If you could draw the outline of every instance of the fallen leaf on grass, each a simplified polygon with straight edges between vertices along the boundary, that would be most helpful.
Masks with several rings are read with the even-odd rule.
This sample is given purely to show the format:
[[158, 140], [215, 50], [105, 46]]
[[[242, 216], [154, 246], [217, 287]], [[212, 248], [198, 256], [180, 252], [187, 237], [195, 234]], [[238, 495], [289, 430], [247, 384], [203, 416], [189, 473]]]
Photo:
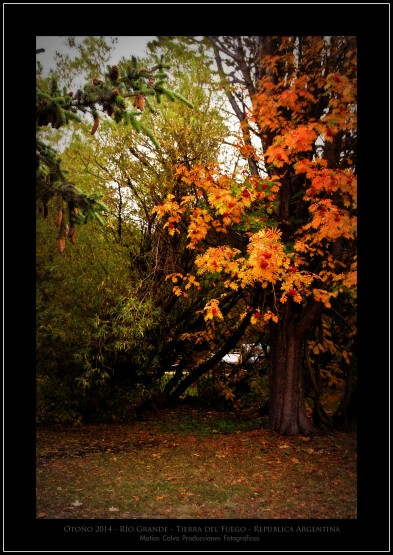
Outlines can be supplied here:
[[238, 478], [240, 479], [233, 480], [231, 483], [231, 485], [236, 485], [244, 482], [246, 480], [243, 478]]
[[118, 508], [114, 507], [110, 507], [108, 510], [111, 512], [118, 512], [119, 510]]
[[291, 460], [293, 462], [296, 464], [300, 464], [300, 462], [296, 457], [292, 457]]
[[71, 503], [71, 505], [77, 507], [82, 505], [82, 504], [79, 500], [75, 500], [75, 501]]

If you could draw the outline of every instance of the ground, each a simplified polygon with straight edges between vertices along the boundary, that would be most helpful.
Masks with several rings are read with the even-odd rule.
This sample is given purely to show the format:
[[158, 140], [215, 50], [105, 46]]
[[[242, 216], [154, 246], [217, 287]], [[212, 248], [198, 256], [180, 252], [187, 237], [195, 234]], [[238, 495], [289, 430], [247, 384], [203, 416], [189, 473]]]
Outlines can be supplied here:
[[147, 414], [137, 420], [126, 423], [39, 427], [37, 433], [37, 519], [234, 519], [353, 519], [357, 518], [356, 432], [317, 432], [310, 437], [283, 437], [267, 429], [265, 419], [188, 406], [183, 406]]

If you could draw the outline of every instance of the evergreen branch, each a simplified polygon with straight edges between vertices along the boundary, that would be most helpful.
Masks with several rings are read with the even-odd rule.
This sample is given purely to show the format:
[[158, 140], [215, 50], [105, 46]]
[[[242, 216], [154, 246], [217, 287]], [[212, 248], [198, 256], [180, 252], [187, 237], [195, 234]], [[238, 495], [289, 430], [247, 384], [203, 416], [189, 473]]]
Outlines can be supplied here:
[[[130, 62], [122, 68], [123, 75], [120, 75], [119, 66], [108, 66], [103, 80], [95, 77], [75, 93], [67, 91], [65, 87], [60, 91], [56, 79], [48, 80], [45, 89], [36, 87], [36, 128], [50, 126], [56, 130], [74, 121], [81, 122], [81, 114], [90, 113], [94, 121], [91, 135], [98, 129], [100, 114], [106, 114], [117, 123], [131, 124], [136, 133], [143, 132], [152, 142], [158, 151], [160, 144], [152, 131], [139, 121], [146, 100], [146, 106], [154, 115], [155, 111], [147, 99], [155, 96], [158, 104], [163, 94], [171, 101], [179, 100], [191, 108], [194, 106], [181, 95], [164, 87], [165, 81], [168, 77], [164, 70], [171, 67], [162, 61], [151, 69], [139, 68], [137, 59], [133, 56]], [[67, 180], [61, 166], [61, 160], [55, 151], [37, 138], [36, 151], [36, 192], [37, 206], [44, 209], [44, 218], [48, 213], [48, 203], [53, 197], [58, 199], [57, 206], [68, 206], [70, 227], [76, 224], [96, 219], [101, 225], [105, 223], [99, 213], [107, 211], [107, 207], [99, 201], [97, 196], [84, 193]], [[137, 110], [127, 110], [126, 99], [133, 99]], [[45, 49], [37, 49], [37, 55]]]
[[192, 109], [194, 109], [194, 105], [184, 97], [180, 94], [174, 91], [172, 91], [173, 96], [179, 100]]
[[143, 132], [150, 138], [158, 150], [161, 148], [160, 145], [158, 141], [150, 129], [146, 127], [141, 123], [140, 122], [140, 127]]

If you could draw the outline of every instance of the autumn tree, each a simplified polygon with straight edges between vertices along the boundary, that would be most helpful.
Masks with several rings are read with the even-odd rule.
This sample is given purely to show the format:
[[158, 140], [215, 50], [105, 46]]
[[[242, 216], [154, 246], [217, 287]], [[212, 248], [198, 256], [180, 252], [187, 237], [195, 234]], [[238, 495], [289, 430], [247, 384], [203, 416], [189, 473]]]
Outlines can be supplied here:
[[[294, 36], [282, 37], [204, 37], [204, 43], [212, 50], [220, 79], [239, 124], [238, 147], [248, 168], [224, 175], [218, 166], [201, 165], [190, 169], [180, 164], [177, 171], [187, 186], [194, 185], [195, 195], [185, 194], [180, 201], [170, 195], [165, 203], [157, 208], [159, 216], [166, 219], [169, 234], [181, 234], [185, 214], [189, 220], [187, 227], [188, 247], [199, 252], [196, 262], [198, 275], [220, 275], [222, 290], [203, 307], [204, 320], [209, 325], [222, 322], [226, 317], [221, 308], [233, 293], [240, 291], [242, 300], [249, 299], [239, 316], [241, 323], [237, 328], [243, 332], [250, 323], [270, 322], [271, 356], [269, 418], [272, 429], [282, 434], [310, 433], [311, 425], [305, 413], [304, 394], [304, 363], [309, 351], [310, 334], [318, 327], [324, 314], [341, 317], [340, 306], [356, 303], [356, 38], [343, 36], [325, 37]], [[348, 334], [350, 341], [342, 362], [352, 367], [355, 360], [353, 341], [356, 329], [350, 320]], [[204, 363], [181, 382], [186, 385], [211, 366], [212, 361]], [[212, 244], [212, 230], [220, 235], [220, 240]], [[314, 379], [316, 374], [309, 356], [307, 362]]]

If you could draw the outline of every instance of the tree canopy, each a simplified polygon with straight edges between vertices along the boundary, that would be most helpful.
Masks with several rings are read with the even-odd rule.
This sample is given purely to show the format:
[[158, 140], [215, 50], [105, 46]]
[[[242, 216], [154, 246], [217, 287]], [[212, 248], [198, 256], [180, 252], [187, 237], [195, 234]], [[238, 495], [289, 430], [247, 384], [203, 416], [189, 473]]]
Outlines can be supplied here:
[[[159, 37], [151, 45], [151, 58], [142, 62], [132, 57], [106, 69], [103, 78], [94, 77], [73, 94], [60, 90], [55, 79], [40, 81], [37, 91], [37, 127], [57, 129], [72, 124], [75, 129], [69, 146], [59, 155], [45, 140], [37, 139], [37, 206], [44, 218], [52, 206], [57, 217], [59, 251], [65, 255], [65, 238], [75, 242], [75, 224], [97, 219], [102, 225], [90, 232], [95, 255], [76, 261], [70, 251], [66, 264], [76, 270], [84, 266], [96, 282], [95, 296], [86, 304], [90, 328], [71, 365], [77, 382], [83, 387], [112, 382], [123, 391], [129, 405], [139, 383], [170, 401], [185, 395], [192, 385], [210, 379], [225, 401], [239, 408], [239, 382], [251, 387], [266, 380], [270, 427], [281, 434], [310, 433], [311, 424], [349, 427], [356, 395], [357, 86], [356, 37], [289, 36], [207, 37]], [[270, 353], [263, 366], [246, 372], [243, 367], [222, 375], [222, 357], [241, 343], [270, 345]], [[306, 412], [305, 397], [312, 391], [312, 414]], [[47, 283], [46, 254], [42, 259], [41, 278]], [[71, 278], [67, 295], [78, 294], [78, 287]], [[44, 224], [45, 217], [37, 229], [44, 234], [53, 223]], [[326, 391], [330, 391], [333, 407], [326, 411]], [[53, 342], [52, 330], [45, 329], [45, 342]], [[125, 273], [114, 277], [114, 268], [120, 265]]]

